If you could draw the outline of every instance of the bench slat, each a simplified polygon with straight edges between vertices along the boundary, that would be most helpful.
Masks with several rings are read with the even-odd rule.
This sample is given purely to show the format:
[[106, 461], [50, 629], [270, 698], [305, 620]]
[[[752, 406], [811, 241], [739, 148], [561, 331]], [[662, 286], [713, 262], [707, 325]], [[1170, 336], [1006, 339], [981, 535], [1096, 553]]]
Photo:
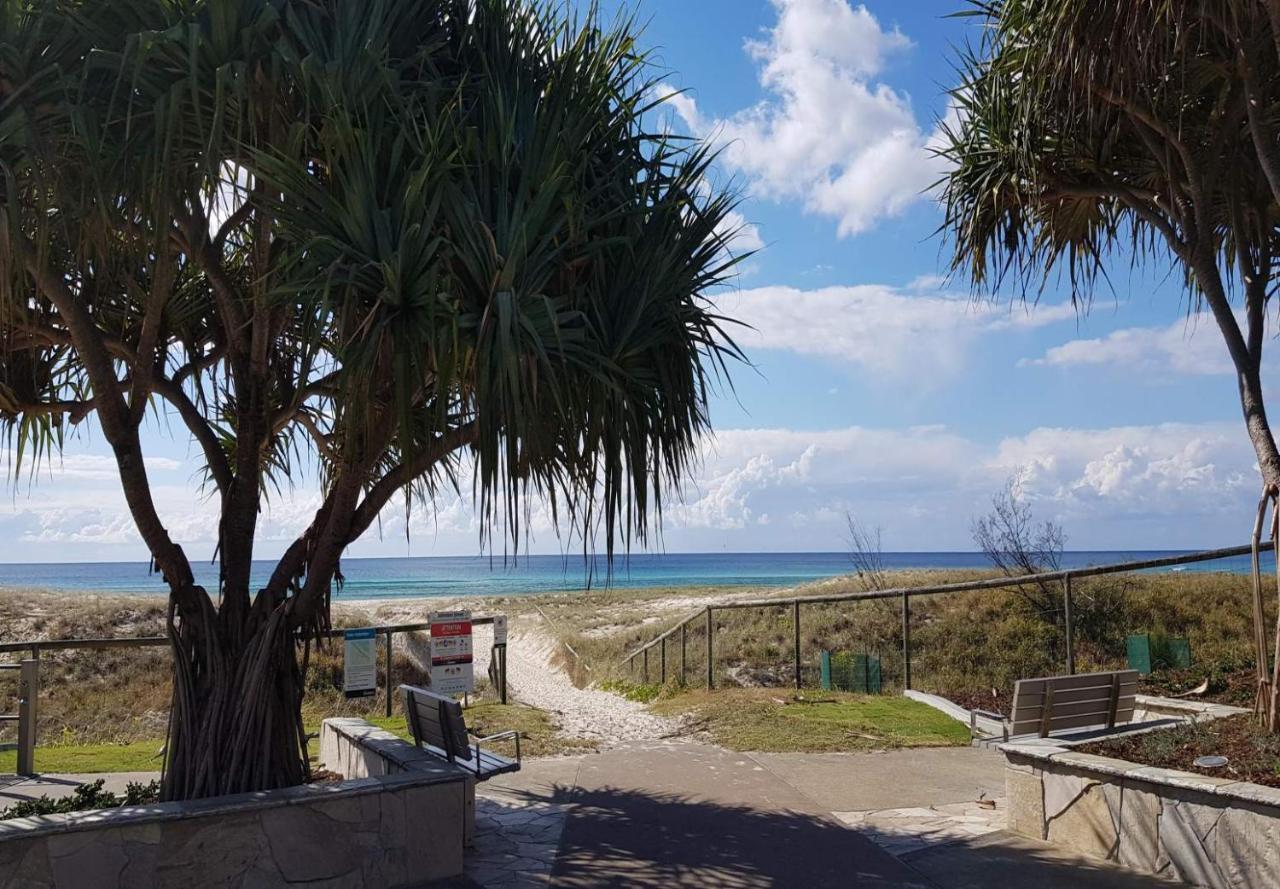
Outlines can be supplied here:
[[1139, 675], [1136, 670], [1119, 671], [1056, 677], [1046, 677], [1018, 680], [1016, 687], [1028, 693], [1042, 693], [1046, 683], [1053, 683], [1056, 692], [1067, 691], [1079, 688], [1110, 687], [1112, 675], [1119, 675], [1121, 684], [1138, 683]]
[[519, 770], [520, 762], [472, 745], [466, 728], [464, 711], [458, 702], [423, 689], [405, 685], [400, 687], [405, 695], [406, 720], [416, 745], [435, 755], [450, 761], [463, 760], [480, 781], [496, 775]]
[[[1107, 715], [1103, 714], [1092, 714], [1051, 720], [1049, 732], [1056, 732], [1088, 727], [1101, 727], [1107, 725]], [[1039, 720], [1031, 722], [1014, 723], [1010, 729], [1010, 737], [1038, 733], [1040, 725]], [[1117, 722], [1127, 721], [1117, 716]]]
[[[1111, 688], [1108, 684], [1094, 688], [1086, 688], [1063, 691], [1055, 690], [1053, 699], [1055, 707], [1060, 704], [1077, 703], [1096, 700], [1109, 701], [1111, 693]], [[1017, 696], [1015, 706], [1020, 707], [1038, 707], [1042, 705], [1045, 695], [1041, 693], [1024, 693]], [[1120, 699], [1133, 698], [1137, 693], [1138, 687], [1137, 683], [1123, 684], [1119, 686]]]
[[[1051, 731], [1057, 728], [1060, 722], [1082, 718], [1093, 718], [1106, 723], [1110, 712], [1109, 707], [1083, 707], [1079, 705], [1065, 705], [1061, 712], [1055, 707], [1051, 712], [1049, 723]], [[1020, 714], [1017, 721], [1012, 723], [1012, 729], [1016, 730], [1022, 727], [1026, 730], [1039, 726], [1042, 721], [1042, 711], [1038, 711], [1033, 714], [1024, 715]], [[1117, 707], [1116, 722], [1126, 722], [1131, 720], [1135, 709], [1133, 705]]]
[[1119, 722], [1131, 722], [1135, 711], [1138, 682], [1137, 670], [1121, 671], [1021, 680], [1016, 683], [1010, 725], [1010, 735], [1037, 734], [1044, 738], [1055, 731], [1101, 725], [1110, 728]]

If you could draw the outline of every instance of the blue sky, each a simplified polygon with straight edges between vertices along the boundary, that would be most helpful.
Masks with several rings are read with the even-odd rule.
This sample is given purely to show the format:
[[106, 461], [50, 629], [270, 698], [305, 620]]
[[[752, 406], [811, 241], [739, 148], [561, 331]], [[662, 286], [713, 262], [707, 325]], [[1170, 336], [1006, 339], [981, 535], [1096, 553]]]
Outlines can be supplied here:
[[[736, 397], [717, 396], [705, 462], [666, 517], [665, 546], [669, 551], [818, 550], [842, 548], [845, 511], [883, 529], [886, 549], [970, 549], [969, 525], [1004, 479], [1017, 473], [1038, 514], [1061, 520], [1075, 549], [1195, 547], [1243, 542], [1258, 480], [1218, 330], [1191, 311], [1166, 269], [1119, 270], [1083, 317], [1065, 303], [1066, 293], [1049, 287], [1036, 306], [971, 301], [962, 285], [945, 283], [946, 245], [934, 234], [941, 216], [925, 188], [941, 171], [928, 149], [938, 119], [946, 114], [951, 48], [971, 36], [972, 22], [947, 16], [962, 7], [958, 0], [853, 3], [839, 0], [646, 0], [637, 6], [668, 89], [684, 91], [671, 101], [671, 126], [717, 141], [723, 149], [720, 176], [743, 192], [741, 247], [755, 250], [735, 287], [717, 297], [723, 310], [756, 328], [739, 335], [755, 366], [735, 374]], [[0, 561], [145, 558], [119, 496], [106, 447], [90, 429], [31, 487], [24, 482], [0, 511]], [[176, 537], [201, 556], [212, 552], [213, 511], [196, 490], [193, 453], [175, 426], [150, 429], [147, 441], [158, 498]], [[462, 554], [477, 552], [478, 534], [469, 502], [462, 500], [411, 516], [409, 543], [399, 509], [353, 548], [353, 555]], [[307, 484], [273, 502], [263, 521], [261, 555], [278, 554], [315, 508], [315, 491]], [[557, 551], [557, 538], [544, 520], [535, 520], [534, 551]]]

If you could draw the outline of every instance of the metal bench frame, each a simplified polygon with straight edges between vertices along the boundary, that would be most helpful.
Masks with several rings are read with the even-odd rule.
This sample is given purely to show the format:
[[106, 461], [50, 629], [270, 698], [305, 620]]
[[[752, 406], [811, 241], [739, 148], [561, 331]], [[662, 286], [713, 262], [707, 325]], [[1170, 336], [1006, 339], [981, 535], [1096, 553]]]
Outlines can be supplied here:
[[[398, 688], [404, 695], [405, 714], [409, 730], [416, 746], [465, 769], [473, 773], [480, 782], [498, 775], [518, 771], [521, 767], [520, 734], [516, 731], [506, 731], [483, 737], [474, 736], [467, 728], [461, 706], [455, 700], [415, 686], [402, 685]], [[511, 740], [515, 742], [516, 758], [512, 760], [482, 748], [481, 744]]]

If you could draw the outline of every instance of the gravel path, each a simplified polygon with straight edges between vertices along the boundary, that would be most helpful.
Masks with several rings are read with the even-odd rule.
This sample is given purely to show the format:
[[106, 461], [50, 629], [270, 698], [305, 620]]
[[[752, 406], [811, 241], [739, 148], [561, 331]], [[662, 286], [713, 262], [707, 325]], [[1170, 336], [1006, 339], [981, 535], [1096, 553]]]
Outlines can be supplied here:
[[676, 735], [680, 728], [680, 720], [654, 715], [643, 705], [612, 693], [589, 688], [581, 689], [574, 686], [565, 673], [551, 663], [557, 645], [550, 636], [527, 624], [512, 632], [507, 652], [508, 689], [510, 694], [522, 702], [554, 714], [564, 736], [596, 740], [603, 749], [627, 742], [655, 740]]

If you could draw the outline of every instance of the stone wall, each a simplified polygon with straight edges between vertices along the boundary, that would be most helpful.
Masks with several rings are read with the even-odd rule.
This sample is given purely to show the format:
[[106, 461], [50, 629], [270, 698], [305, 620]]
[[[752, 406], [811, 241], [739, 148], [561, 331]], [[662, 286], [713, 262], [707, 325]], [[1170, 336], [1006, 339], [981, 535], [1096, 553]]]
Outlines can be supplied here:
[[1004, 745], [1010, 830], [1100, 859], [1111, 860], [1136, 871], [1177, 879], [1196, 887], [1280, 887], [1280, 790], [1250, 783], [1157, 768], [1076, 752], [1048, 741]]
[[411, 772], [196, 801], [0, 821], [0, 889], [190, 889], [212, 886], [286, 887], [303, 885], [350, 889], [410, 887], [462, 873], [468, 782], [458, 772]]
[[377, 727], [360, 718], [331, 718], [323, 721], [320, 738], [320, 763], [323, 768], [350, 779], [409, 773], [422, 773], [461, 776], [464, 782], [464, 813], [463, 818], [464, 844], [469, 847], [474, 843], [475, 809], [475, 776], [461, 767], [451, 764], [387, 731]]

